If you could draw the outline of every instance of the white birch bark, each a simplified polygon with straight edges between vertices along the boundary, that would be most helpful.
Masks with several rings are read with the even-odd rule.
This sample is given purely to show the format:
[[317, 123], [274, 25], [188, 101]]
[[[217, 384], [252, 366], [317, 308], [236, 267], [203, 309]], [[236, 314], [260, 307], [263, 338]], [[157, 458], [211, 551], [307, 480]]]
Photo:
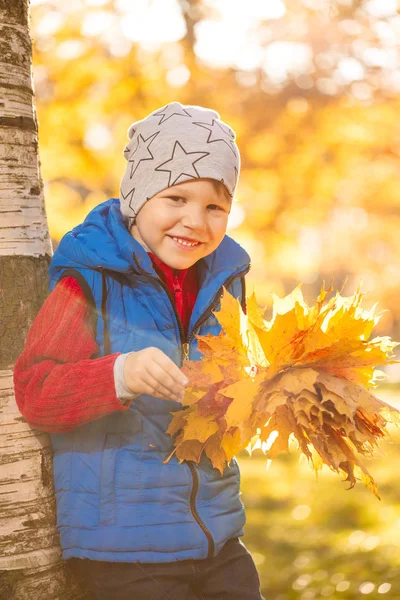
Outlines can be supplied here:
[[51, 449], [48, 434], [32, 429], [24, 420], [16, 406], [13, 389], [12, 368], [22, 349], [25, 336], [47, 293], [47, 267], [51, 253], [51, 247], [46, 220], [38, 154], [38, 136], [31, 73], [32, 50], [28, 24], [28, 0], [0, 0], [0, 598], [10, 600], [75, 600], [82, 595], [64, 569], [55, 522], [55, 501], [52, 483]]
[[49, 480], [52, 474], [48, 467], [51, 463], [48, 435], [33, 429], [22, 418], [15, 403], [11, 370], [1, 370], [0, 375], [0, 457], [0, 570], [35, 567], [54, 563], [60, 559], [60, 552], [53, 519], [46, 514], [54, 511], [54, 496]]
[[31, 44], [27, 25], [20, 21], [16, 6], [25, 4], [27, 9], [27, 0], [23, 3], [19, 0], [5, 0], [0, 5], [0, 82], [1, 90], [0, 115], [0, 255], [25, 255], [32, 256], [49, 255], [51, 250], [44, 207], [43, 191], [38, 162], [38, 141], [31, 75]]

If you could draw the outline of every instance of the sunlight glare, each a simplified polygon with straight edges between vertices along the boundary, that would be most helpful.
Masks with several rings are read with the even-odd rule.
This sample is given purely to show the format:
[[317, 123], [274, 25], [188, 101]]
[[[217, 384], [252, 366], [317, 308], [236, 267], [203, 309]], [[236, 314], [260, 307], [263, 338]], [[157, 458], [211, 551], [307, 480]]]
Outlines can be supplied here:
[[375, 584], [371, 582], [365, 582], [360, 585], [359, 590], [362, 594], [366, 595], [371, 593], [373, 592], [375, 588]]
[[371, 15], [375, 17], [386, 18], [397, 14], [397, 0], [369, 0], [364, 7], [367, 12]]
[[95, 37], [102, 34], [109, 29], [112, 21], [116, 18], [107, 11], [97, 11], [95, 12], [90, 12], [86, 15], [84, 19], [81, 27], [81, 31], [83, 36]]
[[115, 57], [123, 57], [128, 55], [131, 49], [132, 45], [131, 40], [127, 40], [125, 36], [121, 36], [117, 37], [113, 36], [112, 38], [108, 40], [108, 48], [111, 54]]
[[98, 123], [87, 127], [84, 138], [84, 146], [92, 150], [102, 150], [106, 148], [111, 144], [112, 140], [112, 135], [108, 127], [100, 123]]
[[125, 36], [129, 39], [136, 42], [149, 43], [160, 46], [165, 42], [174, 42], [180, 40], [185, 35], [186, 27], [180, 8], [175, 0], [154, 0], [150, 3], [146, 0], [137, 0], [133, 3], [125, 0], [118, 0], [116, 4], [121, 10], [126, 11], [126, 13], [121, 20], [121, 29]]
[[298, 521], [307, 519], [310, 516], [311, 512], [311, 507], [308, 505], [298, 505], [293, 509], [291, 514], [293, 518], [293, 519], [298, 520]]
[[224, 21], [202, 20], [196, 27], [196, 31], [197, 41], [195, 45], [195, 51], [198, 57], [203, 60], [218, 67], [226, 67], [232, 64], [236, 64], [240, 59], [243, 48], [246, 46], [246, 30], [240, 22], [233, 22], [228, 24]]
[[89, 6], [94, 6], [98, 7], [99, 6], [103, 6], [107, 4], [108, 2], [108, 0], [85, 0], [86, 5]]
[[384, 594], [389, 592], [391, 588], [392, 587], [390, 583], [384, 583], [379, 586], [378, 591], [379, 594]]
[[40, 19], [36, 26], [35, 34], [37, 37], [46, 36], [52, 36], [60, 29], [64, 22], [65, 17], [61, 12], [49, 11]]
[[351, 57], [347, 57], [340, 60], [338, 65], [337, 74], [344, 82], [349, 83], [353, 81], [362, 80], [365, 76], [365, 70], [363, 66], [357, 59]]
[[167, 71], [166, 78], [169, 84], [173, 87], [181, 87], [185, 85], [189, 81], [191, 74], [188, 68], [184, 65], [178, 65]]
[[254, 0], [248, 0], [244, 2], [241, 0], [208, 0], [207, 4], [212, 8], [216, 8], [220, 13], [223, 20], [227, 20], [234, 19], [240, 21], [258, 19], [273, 20], [282, 18], [286, 13], [286, 8], [283, 0]]
[[348, 590], [350, 586], [350, 582], [345, 580], [343, 580], [336, 585], [336, 591], [341, 592], [347, 591]]
[[278, 41], [269, 45], [266, 50], [264, 64], [264, 69], [271, 81], [278, 84], [286, 81], [290, 76], [308, 72], [312, 66], [312, 50], [308, 43]]
[[203, 19], [196, 27], [197, 42], [195, 48], [196, 54], [206, 62], [221, 67], [225, 67], [233, 65], [240, 69], [249, 70], [258, 68], [261, 62], [264, 54], [259, 41], [257, 27], [260, 20], [278, 19], [286, 15], [286, 7], [282, 0], [271, 0], [267, 3], [263, 0], [248, 0], [244, 3], [240, 0], [207, 0], [208, 7], [217, 9], [220, 19]]
[[227, 230], [230, 231], [240, 226], [243, 222], [246, 216], [243, 207], [236, 202], [233, 202], [230, 214], [229, 214]]
[[391, 70], [395, 70], [397, 66], [397, 49], [395, 48], [386, 49], [373, 47], [369, 47], [364, 50], [363, 55], [363, 60], [368, 66], [375, 67], [379, 67], [390, 68]]
[[80, 57], [84, 53], [86, 49], [86, 45], [84, 41], [78, 40], [66, 40], [58, 45], [56, 49], [56, 55], [60, 58], [64, 60], [74, 60]]

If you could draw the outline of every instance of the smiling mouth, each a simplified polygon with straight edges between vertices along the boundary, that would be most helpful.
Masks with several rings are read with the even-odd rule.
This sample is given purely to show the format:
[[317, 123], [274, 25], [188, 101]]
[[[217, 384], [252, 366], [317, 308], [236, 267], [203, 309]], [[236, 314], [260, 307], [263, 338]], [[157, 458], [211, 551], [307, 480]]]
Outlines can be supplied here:
[[202, 242], [196, 241], [190, 241], [190, 240], [174, 236], [168, 236], [174, 241], [178, 244], [183, 247], [190, 248], [194, 248], [199, 246], [203, 243]]

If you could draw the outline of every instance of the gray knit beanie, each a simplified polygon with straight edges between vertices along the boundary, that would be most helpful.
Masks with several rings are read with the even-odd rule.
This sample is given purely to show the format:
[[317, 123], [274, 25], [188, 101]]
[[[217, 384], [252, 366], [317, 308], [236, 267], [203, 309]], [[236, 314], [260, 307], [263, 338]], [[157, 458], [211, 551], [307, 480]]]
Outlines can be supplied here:
[[217, 112], [197, 106], [184, 106], [177, 102], [173, 102], [154, 112], [142, 120], [131, 125], [128, 131], [129, 142], [123, 151], [128, 164], [120, 186], [120, 197], [121, 211], [131, 224], [146, 201], [159, 192], [173, 185], [198, 178], [211, 178], [223, 183], [232, 197], [237, 184], [240, 167], [240, 157], [233, 130], [221, 120]]

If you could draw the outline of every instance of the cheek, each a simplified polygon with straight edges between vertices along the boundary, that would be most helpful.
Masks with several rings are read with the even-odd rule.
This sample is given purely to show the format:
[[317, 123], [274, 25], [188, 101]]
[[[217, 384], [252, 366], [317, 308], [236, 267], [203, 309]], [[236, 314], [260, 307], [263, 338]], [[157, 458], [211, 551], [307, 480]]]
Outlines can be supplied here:
[[170, 228], [178, 219], [179, 221], [179, 216], [177, 211], [172, 211], [165, 207], [161, 207], [153, 215], [152, 223], [157, 226], [159, 230], [166, 230]]
[[143, 233], [149, 238], [155, 239], [161, 235], [167, 230], [171, 227], [172, 219], [171, 215], [165, 210], [160, 209], [155, 211], [141, 224]]
[[228, 216], [222, 215], [224, 216], [214, 217], [210, 224], [210, 231], [212, 231], [212, 236], [214, 240], [219, 241], [223, 238], [226, 232], [227, 228], [228, 220]]

